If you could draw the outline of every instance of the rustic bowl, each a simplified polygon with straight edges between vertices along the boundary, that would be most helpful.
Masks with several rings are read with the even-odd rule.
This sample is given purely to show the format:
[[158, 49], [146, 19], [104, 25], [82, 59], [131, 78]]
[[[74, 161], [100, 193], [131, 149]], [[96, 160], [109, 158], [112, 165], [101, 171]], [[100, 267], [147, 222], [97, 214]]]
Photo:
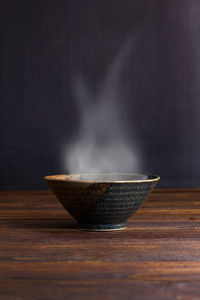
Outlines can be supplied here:
[[45, 179], [55, 195], [65, 208], [77, 221], [81, 229], [96, 231], [104, 231], [119, 230], [125, 228], [128, 219], [143, 202], [159, 180], [159, 176], [153, 175], [131, 174], [125, 174], [119, 173], [117, 174], [79, 174], [46, 176]]

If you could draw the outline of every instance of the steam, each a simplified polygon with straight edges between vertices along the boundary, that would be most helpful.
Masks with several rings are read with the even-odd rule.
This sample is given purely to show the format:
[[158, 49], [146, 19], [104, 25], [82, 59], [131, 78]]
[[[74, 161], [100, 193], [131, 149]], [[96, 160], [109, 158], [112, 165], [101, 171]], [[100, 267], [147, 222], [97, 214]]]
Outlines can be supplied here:
[[70, 173], [101, 173], [124, 172], [136, 172], [141, 168], [139, 153], [135, 138], [132, 131], [128, 137], [126, 125], [123, 119], [122, 109], [123, 101], [123, 96], [121, 92], [121, 82], [124, 66], [133, 46], [134, 38], [127, 41], [112, 62], [107, 72], [101, 88], [95, 97], [91, 92], [91, 88], [88, 87], [86, 82], [80, 75], [74, 87], [75, 96], [80, 112], [80, 130], [75, 140], [67, 150], [65, 154], [66, 167]]

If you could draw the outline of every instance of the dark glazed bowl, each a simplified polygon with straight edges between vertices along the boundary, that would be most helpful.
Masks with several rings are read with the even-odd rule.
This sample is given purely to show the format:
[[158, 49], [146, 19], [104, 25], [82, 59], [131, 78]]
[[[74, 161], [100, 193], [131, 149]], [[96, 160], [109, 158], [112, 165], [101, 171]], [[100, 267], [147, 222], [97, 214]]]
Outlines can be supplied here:
[[120, 174], [83, 174], [61, 175], [46, 176], [45, 179], [48, 184], [58, 199], [69, 213], [77, 220], [79, 227], [86, 230], [101, 231], [106, 231], [117, 230], [125, 228], [128, 219], [143, 202], [155, 186], [159, 179], [159, 176], [152, 175], [132, 174]]

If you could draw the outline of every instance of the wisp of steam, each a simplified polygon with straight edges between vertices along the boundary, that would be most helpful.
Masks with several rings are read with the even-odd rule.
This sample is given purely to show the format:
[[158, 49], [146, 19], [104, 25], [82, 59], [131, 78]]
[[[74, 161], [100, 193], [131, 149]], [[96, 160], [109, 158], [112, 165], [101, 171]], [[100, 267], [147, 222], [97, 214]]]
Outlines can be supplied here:
[[91, 94], [91, 90], [88, 86], [83, 78], [79, 76], [74, 85], [75, 98], [80, 111], [80, 128], [75, 139], [67, 148], [65, 152], [65, 162], [68, 172], [73, 173], [95, 173], [138, 172], [141, 168], [141, 161], [138, 149], [134, 135], [131, 130], [131, 135], [127, 135], [127, 129], [124, 122], [122, 114], [123, 96], [120, 87], [121, 78], [127, 57], [130, 55], [134, 40], [133, 38], [127, 41], [112, 62], [103, 81], [102, 87], [95, 97]]

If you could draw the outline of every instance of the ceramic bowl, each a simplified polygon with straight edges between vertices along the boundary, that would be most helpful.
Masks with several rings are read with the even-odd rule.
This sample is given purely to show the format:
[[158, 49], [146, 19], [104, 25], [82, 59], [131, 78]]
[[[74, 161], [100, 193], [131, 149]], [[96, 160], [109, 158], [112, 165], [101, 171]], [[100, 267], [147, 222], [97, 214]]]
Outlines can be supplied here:
[[119, 174], [81, 174], [59, 175], [46, 176], [45, 179], [55, 195], [64, 207], [77, 221], [81, 229], [96, 231], [106, 231], [117, 230], [125, 228], [128, 218], [135, 212], [155, 186], [159, 179], [159, 176], [154, 175], [132, 174]]

